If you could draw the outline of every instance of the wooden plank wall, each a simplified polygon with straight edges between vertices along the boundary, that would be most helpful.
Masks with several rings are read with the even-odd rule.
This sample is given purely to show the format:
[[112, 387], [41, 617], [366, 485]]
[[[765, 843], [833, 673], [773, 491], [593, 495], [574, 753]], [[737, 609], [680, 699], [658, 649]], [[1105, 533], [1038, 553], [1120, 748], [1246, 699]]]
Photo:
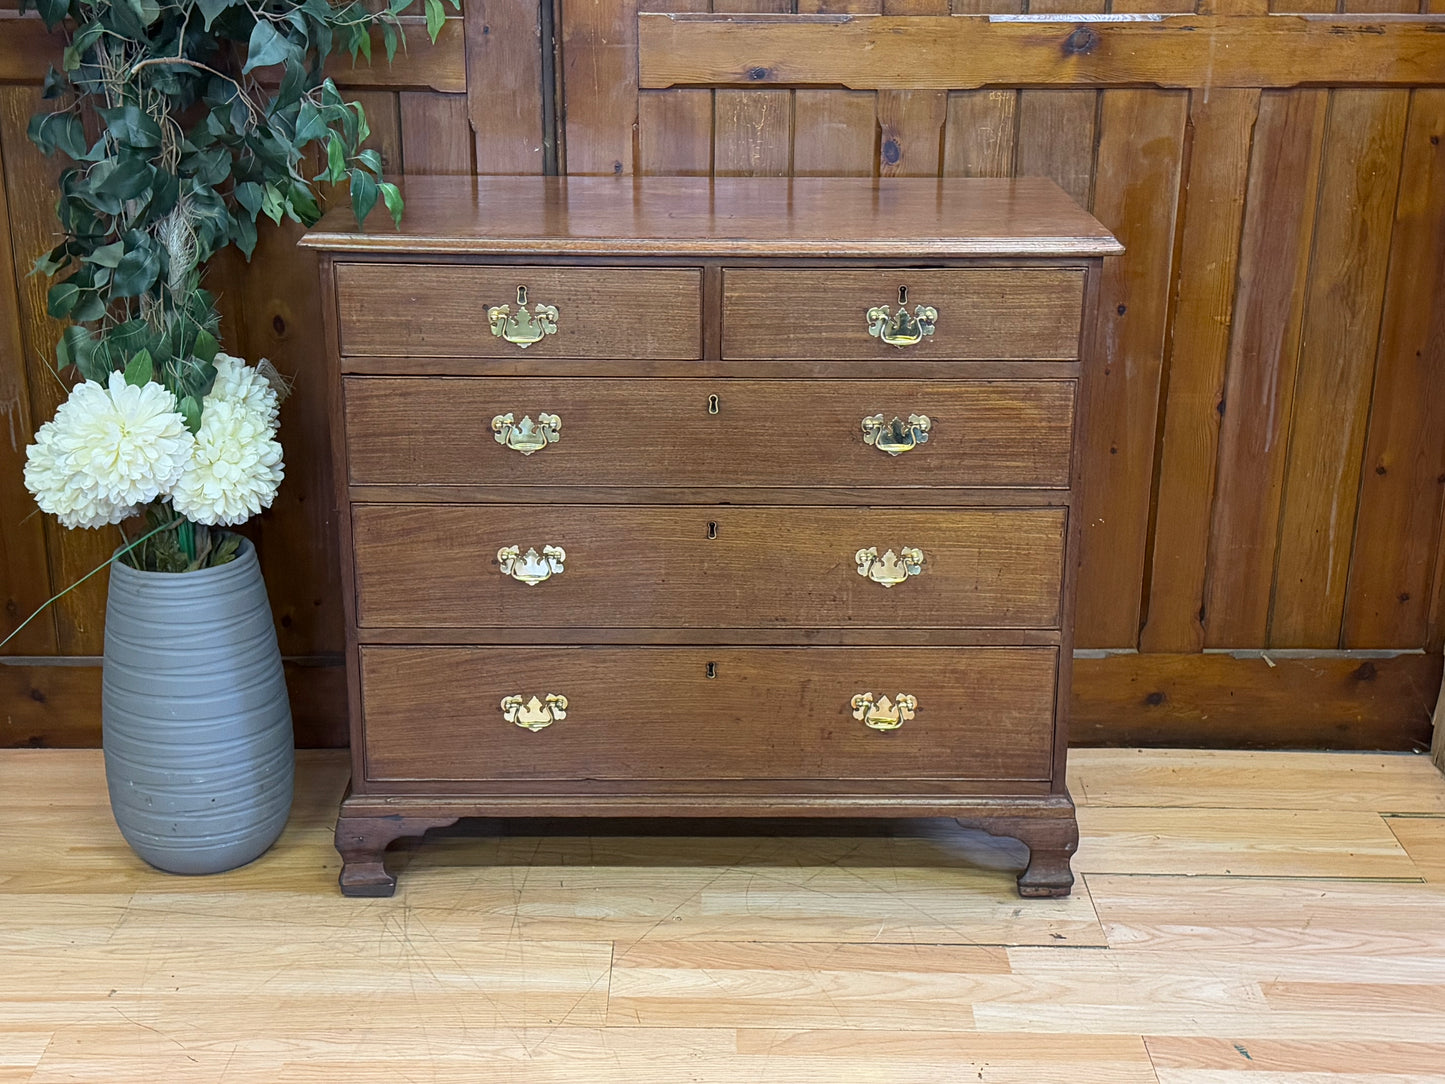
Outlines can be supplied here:
[[[1371, 85], [1160, 89], [1130, 85], [861, 90], [733, 84], [640, 90], [638, 12], [930, 15], [1194, 12], [1193, 0], [949, 0], [557, 0], [547, 12], [528, 0], [472, 0], [438, 47], [413, 55], [402, 72], [337, 71], [365, 105], [389, 171], [407, 173], [542, 173], [553, 137], [561, 171], [582, 174], [1052, 176], [1129, 246], [1105, 267], [1097, 335], [1102, 364], [1090, 398], [1075, 737], [1090, 742], [1409, 748], [1427, 745], [1445, 630], [1445, 304], [1445, 88]], [[282, 418], [289, 473], [280, 503], [256, 526], [294, 688], [322, 689], [342, 643], [327, 483], [314, 262], [274, 230], [249, 268], [230, 260], [213, 275], [225, 298], [229, 346], [272, 359], [300, 380]], [[0, 395], [11, 439], [0, 444], [0, 628], [93, 564], [115, 540], [62, 531], [33, 514], [17, 479], [25, 435], [54, 409], [62, 388], [45, 363], [55, 330], [43, 316], [43, 285], [23, 273], [52, 230], [47, 185], [53, 169], [23, 139], [42, 67], [5, 53], [16, 37], [0, 26], [0, 257]], [[24, 661], [0, 670], [0, 696], [28, 699], [24, 713], [0, 713], [0, 743], [88, 744], [97, 733], [83, 665], [68, 686], [48, 661], [99, 654], [102, 586], [74, 593], [7, 650]], [[1280, 0], [1270, 12], [1421, 13], [1440, 0]], [[301, 694], [304, 740], [327, 744], [343, 736], [340, 700]], [[1260, 0], [1204, 0], [1199, 14], [1266, 14]]]

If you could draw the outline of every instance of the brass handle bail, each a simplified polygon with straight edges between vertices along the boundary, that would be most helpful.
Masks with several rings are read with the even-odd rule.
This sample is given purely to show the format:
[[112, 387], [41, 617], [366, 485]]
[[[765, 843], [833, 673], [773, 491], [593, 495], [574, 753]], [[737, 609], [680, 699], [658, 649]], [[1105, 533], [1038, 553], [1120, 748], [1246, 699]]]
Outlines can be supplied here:
[[568, 699], [564, 695], [548, 693], [543, 700], [534, 695], [524, 703], [523, 695], [510, 695], [500, 700], [500, 708], [506, 721], [534, 732], [567, 718]]
[[894, 586], [922, 573], [925, 560], [923, 550], [913, 547], [901, 547], [897, 553], [890, 549], [880, 555], [876, 546], [856, 551], [855, 558], [858, 574], [886, 588]]
[[905, 722], [914, 719], [918, 706], [918, 701], [912, 694], [898, 692], [892, 701], [886, 696], [876, 699], [870, 690], [853, 696], [851, 702], [854, 718], [863, 722], [870, 728], [882, 731], [896, 730]]

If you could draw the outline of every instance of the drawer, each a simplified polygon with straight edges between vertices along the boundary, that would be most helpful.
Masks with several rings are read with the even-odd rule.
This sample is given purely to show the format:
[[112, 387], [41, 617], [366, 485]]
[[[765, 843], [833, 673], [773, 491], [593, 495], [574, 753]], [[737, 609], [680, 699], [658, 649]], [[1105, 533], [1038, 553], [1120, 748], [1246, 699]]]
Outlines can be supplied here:
[[[1053, 628], [1059, 625], [1066, 514], [1065, 509], [938, 509], [697, 506], [684, 507], [565, 505], [361, 505], [352, 506], [359, 625], [364, 627], [549, 629], [554, 628]], [[904, 549], [923, 551], [919, 574], [909, 575]], [[512, 546], [519, 550], [508, 575], [498, 551]], [[546, 546], [563, 550], [562, 560], [546, 558]], [[856, 555], [876, 548], [878, 561]]]
[[[728, 269], [724, 274], [722, 354], [731, 359], [1075, 360], [1079, 355], [1084, 283], [1082, 269], [989, 268], [958, 270], [810, 270]], [[901, 290], [906, 294], [905, 308], [912, 315], [920, 305], [937, 310], [933, 331], [911, 346], [895, 347], [870, 334], [869, 310], [885, 305], [896, 318]]]
[[[377, 781], [837, 779], [854, 791], [877, 779], [1047, 780], [1051, 774], [1056, 648], [708, 648], [704, 647], [456, 648], [366, 647], [360, 651], [367, 776]], [[902, 693], [914, 700], [911, 713], [896, 710]], [[897, 722], [895, 730], [873, 729], [859, 714], [883, 726]], [[548, 695], [566, 698], [549, 708]]]
[[[701, 356], [700, 271], [692, 269], [581, 268], [371, 263], [340, 263], [334, 268], [342, 355], [360, 356], [695, 359]], [[491, 333], [487, 310], [504, 304], [516, 315], [519, 287], [525, 287], [528, 313], [534, 314], [538, 304], [556, 307], [555, 331], [523, 348]]]
[[[1073, 381], [863, 381], [570, 379], [347, 377], [344, 383], [350, 479], [353, 484], [502, 484], [621, 486], [834, 486], [850, 488], [1068, 486], [1075, 386]], [[560, 418], [559, 440], [527, 455], [498, 442], [491, 420], [507, 414], [535, 419], [545, 412]], [[866, 443], [864, 421], [881, 417], [883, 438]], [[926, 432], [909, 426], [911, 415], [928, 418]]]

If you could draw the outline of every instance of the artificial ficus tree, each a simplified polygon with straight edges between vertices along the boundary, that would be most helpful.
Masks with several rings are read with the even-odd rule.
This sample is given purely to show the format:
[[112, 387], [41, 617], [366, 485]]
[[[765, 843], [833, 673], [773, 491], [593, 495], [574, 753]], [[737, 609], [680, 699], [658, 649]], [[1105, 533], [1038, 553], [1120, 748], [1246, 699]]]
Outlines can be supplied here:
[[[55, 104], [32, 119], [29, 136], [47, 154], [61, 153], [71, 160], [59, 177], [57, 211], [64, 239], [37, 262], [36, 271], [53, 277], [47, 300], [50, 315], [67, 323], [57, 346], [57, 366], [110, 391], [107, 403], [90, 394], [88, 432], [93, 443], [109, 410], [125, 429], [125, 412], [140, 402], [122, 390], [154, 383], [166, 389], [200, 456], [206, 441], [221, 458], [231, 431], [274, 440], [274, 409], [268, 436], [262, 423], [218, 432], [205, 431], [208, 396], [220, 402], [217, 378], [221, 333], [215, 299], [202, 285], [206, 261], [231, 244], [250, 257], [261, 218], [312, 223], [320, 216], [318, 185], [348, 183], [355, 215], [362, 222], [379, 201], [399, 223], [403, 208], [399, 188], [383, 180], [379, 152], [362, 148], [370, 133], [362, 106], [346, 101], [324, 70], [326, 58], [340, 49], [370, 61], [374, 31], [379, 33], [388, 62], [404, 41], [400, 17], [416, 0], [391, 0], [380, 8], [349, 0], [21, 0], [21, 10], [34, 7], [48, 27], [65, 32], [68, 43], [45, 79], [44, 96]], [[135, 513], [140, 496], [152, 525], [147, 543], [126, 559], [153, 570], [178, 571], [228, 559], [235, 547], [212, 543], [206, 528], [240, 521], [225, 512], [187, 514], [177, 509], [166, 484], [116, 486], [85, 472], [86, 448], [67, 450], [54, 432], [32, 464], [38, 487], [61, 485], [90, 500], [68, 525], [93, 526]], [[445, 19], [442, 0], [423, 0], [428, 31], [435, 41]], [[270, 501], [251, 479], [251, 513]], [[256, 383], [232, 365], [228, 388]], [[223, 471], [205, 476], [212, 492], [226, 485]], [[144, 467], [144, 445], [123, 449]], [[260, 374], [282, 389], [263, 363]]]

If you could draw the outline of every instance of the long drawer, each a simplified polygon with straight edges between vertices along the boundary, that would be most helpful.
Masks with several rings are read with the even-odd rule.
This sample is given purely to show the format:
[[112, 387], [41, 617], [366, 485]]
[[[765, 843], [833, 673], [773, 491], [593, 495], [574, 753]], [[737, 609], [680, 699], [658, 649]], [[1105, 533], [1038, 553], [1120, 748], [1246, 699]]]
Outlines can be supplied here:
[[[344, 383], [350, 478], [353, 484], [487, 484], [643, 486], [1068, 487], [1075, 390], [1074, 381], [881, 381], [570, 379], [347, 377]], [[520, 427], [547, 414], [556, 420], [550, 441]]]
[[[701, 350], [701, 274], [697, 269], [580, 268], [461, 265], [340, 263], [334, 268], [342, 355], [372, 356], [697, 359]], [[538, 305], [556, 308], [551, 332], [531, 330], [542, 337], [524, 346], [492, 333], [487, 313], [494, 307], [508, 306], [508, 316], [517, 317], [521, 300], [533, 325], [540, 324]], [[526, 329], [513, 327], [508, 334], [526, 334]]]
[[359, 624], [363, 627], [420, 628], [868, 628], [1053, 628], [1059, 626], [1066, 512], [1058, 507], [1020, 510], [698, 506], [362, 505], [352, 507]]
[[[1085, 272], [1078, 269], [982, 268], [951, 270], [825, 270], [731, 269], [724, 272], [722, 357], [745, 359], [1073, 360], [1079, 356]], [[880, 328], [870, 313], [887, 309], [886, 316], [896, 321], [900, 308], [917, 321], [921, 309], [934, 311], [930, 332], [886, 322]], [[907, 341], [911, 331], [918, 341], [901, 347], [883, 340]]]
[[789, 779], [940, 779], [1044, 780], [1050, 777], [1057, 649], [1051, 648], [499, 648], [366, 647], [360, 650], [367, 777], [378, 781]]

